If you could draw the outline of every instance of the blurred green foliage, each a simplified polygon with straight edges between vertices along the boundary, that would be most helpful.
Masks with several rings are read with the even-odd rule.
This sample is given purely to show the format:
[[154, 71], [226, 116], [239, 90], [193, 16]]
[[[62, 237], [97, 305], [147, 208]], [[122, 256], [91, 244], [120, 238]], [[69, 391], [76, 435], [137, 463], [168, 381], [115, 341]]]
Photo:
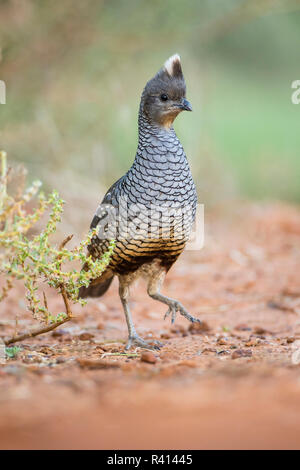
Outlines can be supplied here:
[[64, 192], [77, 178], [86, 183], [86, 198], [91, 187], [103, 188], [117, 179], [128, 169], [134, 157], [137, 143], [137, 116], [140, 94], [146, 82], [175, 51], [181, 54], [187, 84], [187, 94], [195, 112], [179, 116], [175, 125], [192, 165], [201, 200], [206, 203], [222, 201], [237, 197], [272, 198], [300, 201], [299, 119], [300, 107], [291, 103], [291, 82], [300, 78], [299, 59], [300, 2], [289, 0], [211, 0], [183, 2], [179, 0], [133, 0], [40, 2], [32, 0], [1, 0], [0, 5], [0, 43], [2, 54], [0, 77], [7, 84], [7, 105], [0, 105], [0, 146], [8, 151], [14, 160], [24, 161], [33, 174]]
[[21, 350], [21, 348], [16, 346], [12, 346], [14, 347], [7, 347], [5, 348], [6, 356], [9, 358], [13, 358], [17, 357], [19, 353]]

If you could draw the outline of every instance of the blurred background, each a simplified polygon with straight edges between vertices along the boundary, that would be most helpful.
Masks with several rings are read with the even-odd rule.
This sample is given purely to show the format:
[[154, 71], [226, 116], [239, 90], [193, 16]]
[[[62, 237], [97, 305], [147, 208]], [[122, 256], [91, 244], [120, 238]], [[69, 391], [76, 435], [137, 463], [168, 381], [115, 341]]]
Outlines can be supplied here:
[[[175, 326], [163, 321], [164, 308], [151, 301], [140, 284], [133, 288], [132, 303], [137, 330], [144, 338], [161, 338], [166, 347], [146, 364], [135, 350], [133, 356], [118, 357], [127, 333], [117, 291], [117, 279], [104, 299], [92, 299], [84, 309], [74, 307], [74, 320], [49, 334], [22, 341], [20, 351], [0, 367], [0, 448], [88, 448], [125, 449], [254, 448], [267, 449], [300, 448], [300, 378], [299, 374], [300, 310], [300, 183], [300, 105], [292, 104], [292, 83], [300, 78], [300, 0], [92, 0], [76, 1], [0, 0], [0, 80], [6, 82], [6, 105], [0, 104], [0, 150], [6, 150], [10, 166], [26, 165], [29, 181], [41, 179], [47, 192], [57, 189], [66, 202], [62, 226], [56, 235], [59, 243], [69, 234], [75, 235], [69, 246], [87, 233], [90, 221], [107, 188], [130, 168], [137, 146], [137, 116], [143, 87], [173, 53], [180, 53], [193, 113], [181, 113], [174, 125], [191, 164], [201, 203], [205, 204], [205, 250], [185, 251], [163, 285], [168, 295], [177, 297], [204, 323], [198, 328], [182, 319]], [[25, 303], [21, 281], [0, 308], [0, 339], [35, 326]], [[54, 290], [46, 290], [50, 309], [56, 316], [63, 305]], [[9, 356], [2, 342], [2, 354]]]
[[0, 79], [5, 81], [7, 89], [6, 105], [0, 105], [0, 147], [8, 152], [10, 163], [24, 163], [30, 171], [30, 179], [40, 178], [47, 190], [57, 188], [69, 204], [67, 212], [70, 223], [78, 227], [79, 209], [85, 214], [87, 223], [107, 187], [127, 171], [134, 158], [137, 144], [137, 116], [140, 96], [146, 81], [154, 75], [168, 57], [177, 51], [181, 55], [187, 86], [187, 95], [195, 112], [183, 114], [176, 120], [175, 127], [190, 160], [201, 201], [207, 205], [247, 199], [300, 201], [300, 161], [299, 157], [300, 139], [299, 125], [300, 107], [291, 103], [292, 81], [299, 79], [300, 1], [272, 0], [208, 0], [183, 2], [179, 0], [133, 0], [40, 2], [32, 0], [0, 0]]

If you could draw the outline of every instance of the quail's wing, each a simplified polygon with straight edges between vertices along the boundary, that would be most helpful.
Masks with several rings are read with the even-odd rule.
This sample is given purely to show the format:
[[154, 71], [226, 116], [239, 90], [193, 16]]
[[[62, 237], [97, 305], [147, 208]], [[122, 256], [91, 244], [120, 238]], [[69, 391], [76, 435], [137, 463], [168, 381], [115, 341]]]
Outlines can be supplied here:
[[121, 195], [122, 183], [124, 176], [123, 176], [110, 187], [97, 209], [90, 226], [91, 230], [97, 229], [97, 234], [92, 238], [91, 243], [88, 248], [88, 251], [96, 258], [102, 256], [102, 254], [106, 252], [109, 246], [109, 242], [116, 238], [117, 224], [117, 216], [119, 204], [119, 200]]

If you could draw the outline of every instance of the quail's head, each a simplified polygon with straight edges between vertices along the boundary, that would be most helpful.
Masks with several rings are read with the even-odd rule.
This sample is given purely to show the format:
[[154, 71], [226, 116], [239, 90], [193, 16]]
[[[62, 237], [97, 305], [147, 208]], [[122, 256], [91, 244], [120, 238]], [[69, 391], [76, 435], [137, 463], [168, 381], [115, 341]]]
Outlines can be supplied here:
[[166, 128], [170, 128], [174, 120], [179, 113], [184, 110], [188, 111], [192, 110], [190, 103], [185, 99], [186, 91], [185, 82], [182, 71], [180, 58], [178, 54], [175, 54], [166, 61], [164, 65], [154, 77], [147, 83], [142, 95], [141, 104], [141, 109], [151, 124], [162, 126]]

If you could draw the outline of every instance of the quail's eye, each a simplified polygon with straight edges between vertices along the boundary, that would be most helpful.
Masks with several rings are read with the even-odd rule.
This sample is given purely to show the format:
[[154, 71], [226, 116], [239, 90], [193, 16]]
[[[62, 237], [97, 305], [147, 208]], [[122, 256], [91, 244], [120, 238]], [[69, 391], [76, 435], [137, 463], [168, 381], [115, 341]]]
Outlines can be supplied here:
[[168, 95], [164, 93], [162, 95], [161, 93], [160, 99], [163, 101], [167, 101], [168, 99]]

